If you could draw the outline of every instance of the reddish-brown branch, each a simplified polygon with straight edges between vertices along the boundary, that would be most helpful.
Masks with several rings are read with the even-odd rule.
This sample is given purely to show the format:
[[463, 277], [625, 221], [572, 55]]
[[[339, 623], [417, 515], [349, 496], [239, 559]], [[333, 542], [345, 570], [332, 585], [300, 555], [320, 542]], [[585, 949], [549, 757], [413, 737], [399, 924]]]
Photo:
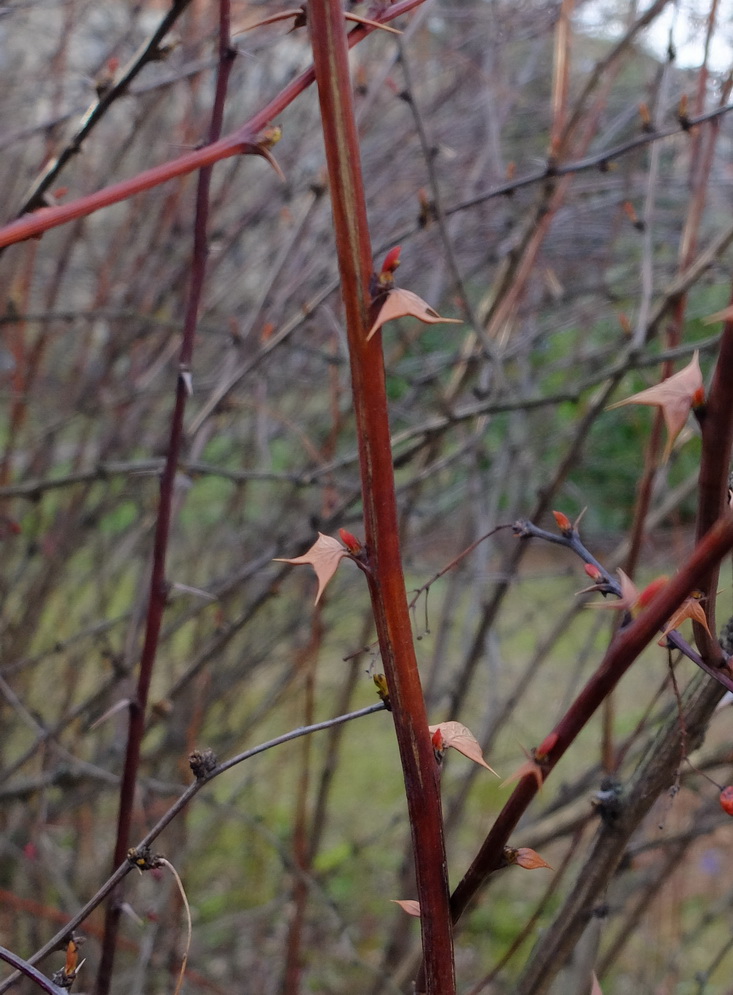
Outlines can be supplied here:
[[160, 47], [165, 37], [192, 0], [176, 0], [148, 40], [144, 43], [107, 89], [100, 93], [98, 98], [83, 115], [80, 125], [60, 153], [47, 163], [33, 182], [23, 200], [18, 216], [43, 206], [44, 196], [69, 161], [80, 152], [84, 141], [115, 101], [128, 92], [129, 86], [147, 64], [160, 58]]
[[[733, 547], [733, 514], [727, 514], [716, 523], [698, 545], [687, 564], [662, 590], [643, 613], [615, 638], [601, 664], [545, 742], [551, 744], [541, 765], [545, 779], [605, 698], [614, 688], [638, 656], [684, 599], [709, 573]], [[539, 789], [534, 776], [524, 776], [496, 820], [473, 862], [452, 895], [451, 904], [454, 920], [458, 919], [492, 873], [502, 865], [504, 845]]]
[[[41, 209], [0, 228], [0, 248], [34, 237], [77, 218], [87, 216], [102, 208], [128, 199], [134, 195], [232, 156], [243, 154], [259, 154], [257, 135], [299, 95], [312, 84], [315, 78], [312, 66], [290, 83], [260, 111], [230, 134], [195, 151], [142, 172], [131, 178], [112, 185], [62, 206]], [[380, 20], [387, 22], [422, 4], [423, 0], [403, 0], [392, 5]], [[376, 29], [367, 25], [359, 25], [348, 34], [348, 43], [351, 48]]]
[[[385, 710], [385, 704], [381, 702], [305, 727], [300, 727], [243, 752], [217, 765], [204, 776], [200, 776], [183, 792], [134, 848], [139, 851], [150, 846], [187, 806], [203, 787], [222, 774], [255, 756], [281, 745], [326, 729], [333, 729], [348, 722]], [[92, 897], [71, 919], [67, 920], [59, 931], [26, 961], [30, 964], [36, 964], [52, 951], [58, 948], [73, 931], [83, 923], [132, 869], [133, 865], [126, 858], [109, 878]], [[19, 974], [15, 973], [0, 983], [0, 993], [6, 992], [17, 980]]]
[[382, 660], [388, 683], [402, 765], [414, 850], [425, 963], [425, 991], [438, 995], [455, 993], [452, 941], [438, 771], [427, 729], [428, 723], [417, 666], [402, 569], [383, 357], [380, 332], [367, 342], [370, 314], [371, 250], [361, 172], [358, 135], [353, 108], [342, 7], [339, 0], [312, 0], [308, 8], [315, 67], [318, 84], [351, 365], [353, 398], [359, 444], [366, 541], [370, 567], [369, 586]]
[[[733, 318], [725, 323], [718, 357], [702, 420], [702, 449], [698, 489], [699, 497], [697, 527], [698, 542], [704, 537], [723, 513], [727, 503], [727, 495], [733, 445], [733, 406], [731, 402], [731, 384], [733, 380]], [[719, 564], [715, 562], [699, 586], [707, 598], [707, 614], [711, 628], [715, 632], [715, 595], [717, 587]], [[695, 638], [703, 658], [714, 667], [719, 663], [720, 647], [703, 627], [694, 623]]]

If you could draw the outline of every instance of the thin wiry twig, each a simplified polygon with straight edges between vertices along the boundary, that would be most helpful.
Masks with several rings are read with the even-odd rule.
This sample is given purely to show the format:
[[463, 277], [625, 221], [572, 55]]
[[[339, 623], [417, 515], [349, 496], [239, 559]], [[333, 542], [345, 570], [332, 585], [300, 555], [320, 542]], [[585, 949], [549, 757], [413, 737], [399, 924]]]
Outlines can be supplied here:
[[[230, 769], [257, 755], [306, 735], [332, 728], [337, 725], [385, 710], [386, 706], [382, 701], [361, 709], [304, 727], [297, 728], [240, 753], [221, 764], [216, 764], [188, 787], [132, 850], [142, 851], [149, 847], [204, 786]], [[92, 913], [135, 866], [125, 859], [82, 908], [48, 941], [25, 962], [30, 965], [36, 964], [68, 937]], [[13, 985], [20, 975], [16, 972], [0, 983], [0, 995]]]

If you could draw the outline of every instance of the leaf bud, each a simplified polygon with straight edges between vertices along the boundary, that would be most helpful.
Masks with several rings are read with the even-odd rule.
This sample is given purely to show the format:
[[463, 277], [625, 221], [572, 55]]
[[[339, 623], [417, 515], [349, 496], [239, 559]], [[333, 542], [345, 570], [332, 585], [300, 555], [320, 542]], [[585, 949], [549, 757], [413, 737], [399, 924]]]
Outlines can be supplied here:
[[351, 554], [357, 556], [361, 554], [364, 550], [363, 543], [351, 533], [345, 529], [339, 527], [339, 535], [342, 541]]
[[720, 791], [719, 802], [721, 807], [728, 815], [733, 815], [733, 786], [726, 786]]
[[560, 530], [564, 536], [570, 536], [573, 532], [573, 525], [567, 516], [562, 512], [553, 510], [552, 513]]

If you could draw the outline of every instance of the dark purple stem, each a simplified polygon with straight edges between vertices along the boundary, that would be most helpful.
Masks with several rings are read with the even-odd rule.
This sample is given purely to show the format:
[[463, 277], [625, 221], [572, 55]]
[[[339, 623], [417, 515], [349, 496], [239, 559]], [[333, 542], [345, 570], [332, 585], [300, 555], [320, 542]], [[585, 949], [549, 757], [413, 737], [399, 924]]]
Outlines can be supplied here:
[[[191, 390], [191, 363], [199, 310], [203, 289], [208, 248], [207, 230], [212, 165], [200, 170], [197, 188], [193, 251], [189, 292], [185, 317], [175, 400], [166, 459], [160, 483], [160, 496], [155, 536], [147, 619], [135, 698], [131, 701], [127, 748], [121, 786], [117, 833], [112, 865], [113, 870], [124, 862], [129, 846], [135, 790], [145, 726], [147, 701], [156, 657], [163, 616], [167, 601], [166, 560], [170, 533], [175, 481], [182, 449], [186, 403]], [[209, 133], [209, 144], [220, 137], [228, 81], [235, 53], [230, 44], [230, 0], [220, 0], [218, 77]], [[114, 892], [107, 903], [100, 961], [95, 989], [96, 995], [107, 995], [111, 983], [119, 921], [121, 913], [119, 894]]]
[[44, 991], [52, 995], [68, 995], [68, 991], [56, 985], [49, 979], [29, 963], [10, 951], [0, 946], [0, 958], [17, 969], [20, 972], [32, 980]]
[[[731, 467], [731, 450], [733, 446], [733, 405], [731, 401], [731, 385], [733, 381], [733, 320], [725, 322], [713, 378], [701, 418], [702, 446], [698, 491], [697, 540], [701, 539], [724, 512], [728, 502], [728, 484]], [[716, 640], [712, 639], [702, 626], [696, 623], [694, 627], [695, 639], [703, 658], [714, 666], [720, 661], [721, 652]], [[715, 616], [715, 602], [718, 580], [719, 567], [716, 563], [708, 576], [701, 581], [701, 589], [707, 601], [709, 622], [712, 631], [716, 631]]]

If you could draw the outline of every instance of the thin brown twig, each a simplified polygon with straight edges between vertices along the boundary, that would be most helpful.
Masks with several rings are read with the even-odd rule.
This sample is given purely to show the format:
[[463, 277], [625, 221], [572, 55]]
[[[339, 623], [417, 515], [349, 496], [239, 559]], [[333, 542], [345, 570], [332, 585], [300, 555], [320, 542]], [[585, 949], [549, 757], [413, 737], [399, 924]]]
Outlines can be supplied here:
[[[559, 165], [549, 165], [520, 177], [514, 178], [446, 208], [446, 212], [448, 216], [478, 205], [495, 198], [509, 195], [521, 189], [546, 181], [548, 177], [559, 177], [599, 168], [606, 169], [611, 163], [629, 153], [652, 143], [677, 135], [687, 134], [696, 126], [733, 112], [733, 103], [725, 105], [687, 119], [676, 125], [658, 131], [644, 132], [630, 139], [608, 148]], [[399, 237], [395, 236], [393, 240], [398, 241]]]
[[45, 193], [55, 181], [67, 163], [80, 152], [84, 141], [114, 102], [127, 93], [130, 84], [147, 64], [161, 58], [161, 44], [175, 23], [190, 4], [191, 0], [173, 0], [172, 5], [148, 40], [144, 42], [108, 87], [98, 94], [97, 100], [88, 108], [75, 132], [61, 151], [47, 163], [32, 183], [23, 198], [17, 216], [45, 205]]
[[[197, 186], [191, 271], [180, 353], [174, 410], [171, 417], [169, 441], [160, 483], [160, 493], [155, 532], [145, 633], [134, 700], [130, 704], [128, 735], [120, 794], [117, 830], [113, 858], [113, 867], [121, 865], [129, 846], [135, 792], [146, 722], [147, 702], [157, 655], [159, 638], [168, 597], [166, 565], [173, 510], [175, 483], [184, 435], [184, 417], [187, 401], [192, 391], [192, 363], [197, 324], [204, 284], [208, 251], [208, 231], [209, 205], [212, 168], [208, 166], [200, 171]], [[216, 143], [221, 133], [228, 82], [235, 54], [230, 43], [230, 0], [219, 0], [219, 63], [209, 131], [209, 143]], [[118, 896], [113, 894], [108, 901], [105, 917], [105, 926], [95, 989], [96, 995], [107, 995], [111, 984], [121, 906]]]
[[[0, 248], [34, 237], [77, 218], [81, 218], [180, 176], [202, 169], [226, 158], [244, 154], [262, 155], [263, 148], [257, 136], [314, 81], [314, 70], [310, 68], [302, 73], [255, 115], [230, 134], [193, 152], [139, 173], [135, 176], [61, 206], [44, 208], [24, 216], [0, 229]], [[382, 21], [388, 22], [420, 5], [425, 0], [400, 0], [385, 11]], [[348, 36], [348, 43], [351, 48], [376, 29], [368, 25], [358, 25]]]
[[[382, 701], [358, 710], [316, 723], [310, 726], [297, 728], [242, 752], [221, 763], [216, 763], [185, 790], [132, 850], [143, 851], [151, 845], [206, 784], [233, 768], [257, 755], [299, 738], [372, 714], [387, 710]], [[25, 962], [33, 966], [55, 949], [95, 910], [134, 867], [126, 858], [83, 907], [48, 941]], [[0, 983], [0, 995], [17, 981], [19, 974], [15, 973]]]

